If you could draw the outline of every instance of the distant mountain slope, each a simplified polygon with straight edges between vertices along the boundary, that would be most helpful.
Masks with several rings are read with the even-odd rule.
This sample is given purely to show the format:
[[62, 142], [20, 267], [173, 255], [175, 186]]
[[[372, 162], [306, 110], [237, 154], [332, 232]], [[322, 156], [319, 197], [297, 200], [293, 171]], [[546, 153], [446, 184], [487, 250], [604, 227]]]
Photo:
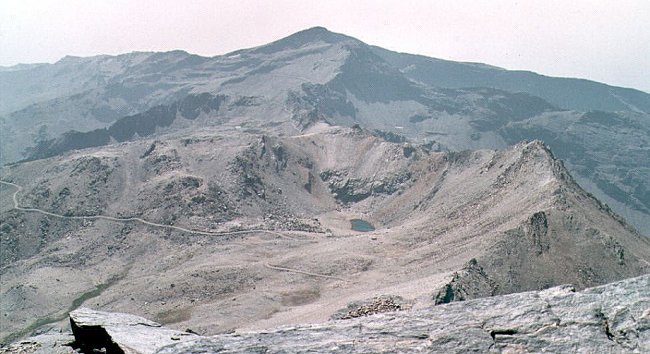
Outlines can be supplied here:
[[[182, 86], [182, 80], [189, 78], [182, 74], [186, 69], [195, 67], [209, 59], [179, 51], [161, 53], [137, 52], [115, 56], [103, 55], [91, 57], [76, 57], [68, 56], [53, 64], [45, 64], [16, 66], [0, 72], [0, 82], [4, 82], [0, 89], [0, 114], [6, 114], [20, 110], [36, 104], [47, 104], [50, 100], [68, 98], [80, 95], [88, 99], [104, 99], [106, 102], [92, 102], [106, 106], [104, 116], [101, 112], [97, 113], [99, 119], [109, 119], [109, 109], [113, 108], [109, 99], [124, 101], [114, 103], [123, 105], [125, 109], [143, 107], [138, 105], [143, 99], [157, 90], [171, 86]], [[117, 111], [118, 116], [125, 113]], [[96, 92], [92, 96], [89, 91]], [[96, 109], [101, 107], [90, 107]]]
[[[179, 51], [164, 53], [133, 53], [114, 57], [66, 58], [57, 63], [0, 74], [0, 79], [10, 78], [14, 86], [3, 86], [2, 97], [9, 97], [8, 103], [32, 99], [38, 102], [0, 118], [0, 161], [7, 162], [51, 156], [74, 149], [107, 144], [154, 135], [184, 133], [219, 124], [289, 135], [298, 134], [318, 122], [350, 126], [357, 124], [372, 130], [378, 130], [441, 150], [490, 149], [503, 148], [522, 139], [542, 139], [553, 148], [587, 189], [604, 200], [645, 234], [650, 235], [650, 179], [648, 175], [650, 139], [650, 94], [582, 80], [543, 77], [532, 73], [513, 72], [480, 64], [458, 63], [392, 52], [370, 46], [353, 38], [315, 27], [265, 45], [210, 58], [200, 57]], [[199, 97], [221, 97], [220, 109], [201, 106]], [[201, 116], [185, 116], [183, 105], [198, 108]]]
[[[304, 82], [321, 84], [331, 80], [347, 54], [340, 50], [344, 42], [359, 42], [337, 34], [335, 45], [321, 40], [323, 29], [314, 29], [268, 45], [210, 58], [193, 55], [180, 51], [160, 53], [133, 53], [116, 56], [99, 56], [87, 58], [67, 57], [56, 63], [0, 72], [0, 163], [17, 161], [24, 157], [27, 149], [46, 139], [55, 139], [71, 129], [84, 132], [107, 127], [119, 118], [143, 112], [157, 105], [167, 105], [190, 94], [210, 93], [216, 95], [224, 93], [235, 96], [266, 97], [299, 87]], [[280, 97], [276, 104], [284, 103], [284, 97]], [[320, 63], [317, 68], [313, 65], [316, 61]]]
[[417, 55], [393, 52], [379, 47], [372, 47], [374, 52], [392, 65], [398, 68], [409, 78], [436, 87], [458, 88], [475, 87], [487, 87], [500, 89], [512, 92], [523, 92], [540, 97], [561, 108], [583, 111], [599, 110], [604, 111], [634, 111], [650, 113], [650, 94], [634, 89], [616, 87], [588, 80], [581, 79], [550, 77], [527, 71], [512, 71], [482, 64], [457, 62], [438, 59]]
[[222, 96], [215, 96], [206, 93], [197, 95], [189, 95], [180, 100], [169, 105], [159, 105], [141, 113], [119, 119], [107, 128], [102, 128], [86, 132], [70, 131], [55, 139], [45, 139], [38, 142], [29, 152], [28, 160], [40, 159], [55, 156], [69, 151], [108, 145], [113, 142], [122, 142], [153, 135], [158, 131], [170, 127], [176, 120], [194, 120], [203, 115], [217, 113], [228, 97]]

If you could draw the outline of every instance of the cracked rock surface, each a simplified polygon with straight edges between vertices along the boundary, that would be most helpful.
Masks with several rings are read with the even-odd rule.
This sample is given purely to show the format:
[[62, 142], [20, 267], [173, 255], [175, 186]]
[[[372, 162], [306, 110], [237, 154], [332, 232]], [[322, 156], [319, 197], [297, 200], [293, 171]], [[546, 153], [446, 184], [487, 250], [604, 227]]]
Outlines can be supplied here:
[[418, 310], [394, 312], [353, 319], [331, 321], [319, 324], [285, 327], [269, 330], [204, 337], [168, 329], [138, 316], [81, 309], [70, 313], [77, 345], [83, 343], [87, 351], [107, 349], [115, 352], [172, 354], [179, 353], [228, 353], [279, 352], [286, 353], [319, 352], [390, 353], [399, 352], [552, 352], [556, 353], [579, 352], [619, 352], [650, 353], [650, 274], [576, 292], [572, 286], [561, 286], [543, 290], [451, 303]]
[[161, 348], [157, 353], [164, 354], [195, 352], [355, 352], [359, 353], [392, 352], [539, 352], [543, 351], [559, 353], [576, 352], [650, 352], [650, 275], [646, 275], [574, 293], [572, 286], [561, 286], [542, 291], [528, 292], [448, 304], [416, 311], [386, 313], [357, 319], [337, 321], [314, 325], [281, 328], [269, 331], [206, 337]]
[[42, 334], [33, 336], [24, 340], [18, 341], [7, 346], [0, 346], [0, 354], [75, 354], [79, 352], [72, 347], [75, 339], [71, 333], [44, 333]]
[[112, 313], [97, 311], [86, 308], [81, 308], [70, 313], [70, 321], [72, 330], [75, 337], [75, 346], [79, 347], [84, 352], [93, 352], [97, 350], [103, 350], [107, 353], [125, 353], [130, 354], [153, 353], [160, 347], [174, 343], [196, 338], [195, 333], [183, 332], [162, 327], [160, 324], [135, 315], [120, 313]]

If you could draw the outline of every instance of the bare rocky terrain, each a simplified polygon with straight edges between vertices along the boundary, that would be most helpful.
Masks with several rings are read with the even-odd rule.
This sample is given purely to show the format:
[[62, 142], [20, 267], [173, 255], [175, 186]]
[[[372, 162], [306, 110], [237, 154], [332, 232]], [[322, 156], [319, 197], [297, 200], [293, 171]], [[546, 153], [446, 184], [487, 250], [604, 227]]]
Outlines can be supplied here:
[[584, 188], [603, 201], [648, 237], [650, 231], [650, 95], [640, 91], [610, 86], [586, 80], [547, 77], [530, 72], [510, 71], [482, 64], [454, 62], [394, 52], [368, 45], [353, 38], [317, 27], [303, 31], [269, 44], [213, 57], [202, 57], [179, 51], [160, 53], [131, 53], [117, 56], [67, 57], [54, 64], [16, 66], [0, 72], [0, 164], [54, 156], [70, 150], [132, 140], [165, 132], [177, 132], [230, 123], [277, 134], [295, 135], [315, 122], [350, 126], [358, 124], [396, 139], [431, 145], [436, 150], [501, 149], [524, 140], [543, 140], [562, 159]]
[[[290, 324], [313, 323], [400, 308], [416, 310], [447, 302], [539, 289], [570, 283], [580, 289], [644, 274], [650, 270], [650, 241], [576, 184], [560, 161], [540, 141], [524, 142], [500, 151], [435, 152], [416, 144], [390, 142], [369, 130], [316, 124], [300, 134], [291, 136], [268, 135], [226, 124], [221, 127], [100, 147], [2, 167], [1, 176], [6, 183], [1, 184], [1, 296], [2, 336], [5, 343], [27, 335], [65, 328], [68, 313], [80, 306], [136, 314], [181, 331], [189, 328], [202, 335], [269, 328]], [[371, 232], [353, 231], [349, 219], [365, 219], [376, 228]], [[12, 207], [14, 195], [20, 209]]]
[[[150, 333], [167, 347], [155, 347], [162, 353], [193, 351], [429, 351], [433, 348], [467, 351], [572, 351], [598, 349], [644, 352], [648, 345], [648, 275], [650, 271], [650, 94], [582, 80], [551, 78], [471, 63], [457, 63], [391, 52], [321, 28], [313, 28], [266, 45], [208, 58], [179, 51], [84, 58], [67, 57], [56, 63], [0, 69], [0, 177], [0, 352], [93, 351], [98, 346], [79, 337], [113, 331], [136, 352], [154, 352], [135, 335]], [[577, 292], [554, 286], [571, 283]]]
[[71, 312], [70, 318], [73, 335], [69, 333], [36, 336], [15, 344], [0, 352], [45, 353], [67, 354], [82, 351], [104, 351], [108, 353], [229, 353], [280, 352], [284, 353], [327, 352], [379, 353], [414, 352], [444, 353], [453, 352], [553, 352], [557, 353], [578, 352], [619, 352], [642, 353], [650, 350], [650, 278], [648, 275], [577, 292], [570, 284], [545, 290], [479, 299], [410, 311], [397, 309], [389, 313], [354, 319], [346, 319], [310, 325], [286, 326], [276, 329], [209, 336], [200, 336], [190, 331], [178, 331], [163, 327], [158, 323], [133, 315], [98, 311], [82, 308]]

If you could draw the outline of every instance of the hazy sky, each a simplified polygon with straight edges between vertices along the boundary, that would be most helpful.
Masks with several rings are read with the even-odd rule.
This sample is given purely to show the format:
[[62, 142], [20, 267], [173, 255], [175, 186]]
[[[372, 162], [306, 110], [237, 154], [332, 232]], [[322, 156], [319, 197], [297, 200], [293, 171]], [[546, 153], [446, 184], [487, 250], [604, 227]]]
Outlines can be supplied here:
[[6, 66], [18, 63], [53, 62], [68, 54], [82, 56], [101, 54], [117, 54], [133, 51], [163, 51], [177, 49], [208, 56], [221, 54], [238, 49], [263, 44], [306, 28], [319, 25], [389, 49], [454, 60], [482, 62], [511, 69], [526, 69], [548, 75], [586, 78], [611, 84], [650, 91], [650, 0], [542, 0], [515, 1], [511, 0], [388, 1], [324, 0], [317, 1], [297, 0], [154, 0], [70, 0], [0, 0], [0, 65]]

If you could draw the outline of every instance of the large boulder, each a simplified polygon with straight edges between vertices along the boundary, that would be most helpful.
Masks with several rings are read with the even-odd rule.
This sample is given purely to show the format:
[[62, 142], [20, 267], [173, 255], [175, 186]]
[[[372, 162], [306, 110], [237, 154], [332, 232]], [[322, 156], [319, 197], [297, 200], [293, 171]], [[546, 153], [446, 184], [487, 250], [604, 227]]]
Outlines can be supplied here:
[[70, 313], [70, 320], [72, 331], [75, 337], [75, 346], [86, 352], [104, 349], [106, 353], [143, 354], [154, 353], [160, 348], [177, 342], [196, 339], [197, 335], [189, 332], [183, 332], [162, 327], [160, 324], [135, 315], [120, 313], [112, 313], [92, 310], [87, 308], [80, 308]]

